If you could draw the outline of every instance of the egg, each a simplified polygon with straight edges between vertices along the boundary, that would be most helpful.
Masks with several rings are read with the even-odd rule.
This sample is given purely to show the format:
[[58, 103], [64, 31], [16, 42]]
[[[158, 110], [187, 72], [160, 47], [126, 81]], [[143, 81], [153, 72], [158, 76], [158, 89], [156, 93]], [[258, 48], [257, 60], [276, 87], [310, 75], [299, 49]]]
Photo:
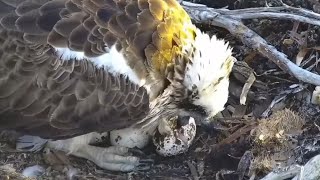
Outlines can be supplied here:
[[170, 120], [167, 120], [168, 125], [165, 129], [169, 127], [169, 131], [166, 133], [161, 133], [157, 127], [155, 134], [153, 136], [153, 143], [156, 147], [156, 151], [158, 154], [166, 157], [181, 154], [187, 151], [191, 145], [195, 137], [196, 133], [196, 124], [194, 118], [189, 116], [179, 116]]
[[137, 128], [123, 128], [125, 129], [114, 130], [110, 132], [110, 143], [114, 146], [121, 146], [125, 147], [132, 148], [136, 147], [140, 149], [144, 148], [149, 142], [151, 138], [151, 137], [148, 132], [142, 130]]

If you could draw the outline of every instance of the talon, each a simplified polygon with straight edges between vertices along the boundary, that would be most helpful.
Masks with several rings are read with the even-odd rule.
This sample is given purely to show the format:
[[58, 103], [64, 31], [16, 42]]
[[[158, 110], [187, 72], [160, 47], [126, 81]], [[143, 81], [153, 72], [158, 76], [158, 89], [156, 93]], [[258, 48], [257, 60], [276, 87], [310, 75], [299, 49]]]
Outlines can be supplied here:
[[139, 160], [139, 163], [144, 164], [142, 163], [146, 163], [150, 164], [154, 163], [154, 160], [152, 159], [143, 159]]
[[129, 152], [133, 154], [133, 155], [142, 156], [146, 156], [146, 154], [144, 152], [137, 148], [129, 148], [128, 151]]
[[134, 169], [137, 171], [143, 171], [150, 170], [152, 163], [139, 163], [139, 165]]
[[135, 168], [137, 172], [138, 171], [143, 171], [150, 170], [151, 167], [150, 166], [146, 166], [142, 167], [139, 166]]
[[137, 171], [145, 171], [150, 169], [154, 162], [154, 160], [152, 159], [141, 159], [139, 162], [138, 166], [135, 168]]

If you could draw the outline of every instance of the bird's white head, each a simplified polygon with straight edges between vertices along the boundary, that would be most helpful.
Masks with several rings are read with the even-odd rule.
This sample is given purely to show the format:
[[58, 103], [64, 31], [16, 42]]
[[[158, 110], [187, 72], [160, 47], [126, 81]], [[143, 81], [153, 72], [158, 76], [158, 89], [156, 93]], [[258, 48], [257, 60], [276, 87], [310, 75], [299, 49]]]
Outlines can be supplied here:
[[186, 49], [185, 52], [191, 54], [191, 56], [186, 66], [185, 72], [185, 76], [183, 82], [189, 93], [188, 98], [189, 102], [193, 105], [202, 108], [206, 114], [209, 118], [216, 115], [219, 112], [223, 110], [228, 98], [229, 76], [231, 72], [233, 65], [236, 60], [232, 55], [232, 48], [230, 48], [228, 43], [221, 39], [217, 39], [217, 37], [212, 35], [211, 39], [208, 34], [204, 33], [197, 29], [196, 32], [196, 36], [194, 41], [192, 44], [193, 47], [191, 52]]

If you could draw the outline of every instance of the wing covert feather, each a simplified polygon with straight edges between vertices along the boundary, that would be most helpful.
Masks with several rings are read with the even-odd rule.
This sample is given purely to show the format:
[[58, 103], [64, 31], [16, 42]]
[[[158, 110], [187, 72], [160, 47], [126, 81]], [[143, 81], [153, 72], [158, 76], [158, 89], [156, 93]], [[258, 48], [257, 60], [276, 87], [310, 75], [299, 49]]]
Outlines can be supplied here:
[[[6, 28], [16, 30], [26, 34], [26, 40], [37, 43], [48, 43], [54, 47], [58, 47], [62, 48], [67, 47], [75, 51], [83, 51], [87, 57], [95, 57], [108, 52], [112, 45], [116, 45], [118, 50], [123, 50], [125, 57], [127, 57], [128, 63], [138, 74], [139, 78], [146, 78], [151, 70], [154, 79], [161, 80], [165, 79], [168, 71], [167, 68], [172, 68], [174, 56], [182, 51], [182, 46], [188, 44], [194, 37], [194, 32], [195, 28], [187, 14], [176, 0], [50, 0], [14, 0], [10, 2], [7, 0], [0, 0], [6, 13], [0, 14], [2, 18], [1, 24]], [[48, 41], [40, 41], [40, 39], [45, 39]], [[38, 39], [36, 36], [42, 36]]]
[[[149, 98], [153, 99], [164, 89], [168, 77], [172, 76], [174, 56], [182, 51], [182, 47], [194, 38], [194, 28], [189, 17], [176, 0], [0, 0], [0, 53], [1, 57], [0, 76], [0, 110], [7, 113], [5, 117], [16, 117], [16, 127], [32, 132], [33, 127], [56, 128], [42, 132], [54, 136], [61, 134], [67, 135], [79, 133], [79, 129], [84, 128], [88, 130], [96, 128], [98, 123], [104, 130], [112, 128], [125, 126], [145, 116], [145, 109], [148, 109], [148, 100], [146, 91], [130, 82], [124, 77], [115, 77], [101, 69], [96, 69], [91, 61], [61, 61], [59, 57], [55, 57], [54, 48], [68, 48], [75, 51], [83, 51], [88, 58], [96, 57], [109, 52], [110, 48], [115, 45], [119, 51], [123, 52], [128, 64], [137, 74], [139, 79], [146, 79], [147, 83], [151, 84], [152, 94]], [[23, 94], [33, 98], [18, 97], [21, 88], [35, 90], [31, 94], [27, 92]], [[47, 117], [43, 114], [51, 114], [50, 122], [36, 120], [31, 117]], [[10, 120], [2, 118], [0, 123], [13, 125]], [[58, 128], [67, 128], [62, 132], [56, 132]], [[14, 93], [16, 103], [11, 99]], [[30, 122], [38, 122], [31, 126]], [[117, 106], [111, 107], [111, 102]], [[8, 92], [5, 88], [12, 90]], [[94, 106], [95, 102], [99, 106]], [[17, 106], [19, 110], [13, 108]], [[28, 114], [28, 119], [24, 114]]]
[[102, 132], [114, 129], [127, 127], [144, 118], [148, 112], [149, 106], [149, 98], [145, 89], [134, 84], [125, 77], [120, 75], [116, 76], [109, 73], [103, 68], [99, 69], [94, 66], [92, 62], [84, 60], [80, 61], [73, 60], [67, 61], [62, 61], [55, 56], [50, 46], [30, 43], [25, 41], [22, 33], [2, 29], [0, 33], [0, 67], [1, 71], [0, 82], [0, 129], [13, 129], [34, 135], [38, 135], [47, 138], [62, 139], [94, 131]]

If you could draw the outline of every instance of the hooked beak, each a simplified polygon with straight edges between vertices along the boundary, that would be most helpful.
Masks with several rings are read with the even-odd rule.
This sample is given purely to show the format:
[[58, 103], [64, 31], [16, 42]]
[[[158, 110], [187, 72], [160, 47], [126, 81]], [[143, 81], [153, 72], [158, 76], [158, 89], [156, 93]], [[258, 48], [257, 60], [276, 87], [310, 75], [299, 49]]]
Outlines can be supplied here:
[[202, 121], [207, 121], [205, 120], [209, 117], [208, 116], [201, 112], [194, 110], [195, 111], [188, 110], [190, 111], [186, 111], [180, 112], [180, 115], [192, 117], [194, 118], [196, 125], [200, 125], [204, 122]]

